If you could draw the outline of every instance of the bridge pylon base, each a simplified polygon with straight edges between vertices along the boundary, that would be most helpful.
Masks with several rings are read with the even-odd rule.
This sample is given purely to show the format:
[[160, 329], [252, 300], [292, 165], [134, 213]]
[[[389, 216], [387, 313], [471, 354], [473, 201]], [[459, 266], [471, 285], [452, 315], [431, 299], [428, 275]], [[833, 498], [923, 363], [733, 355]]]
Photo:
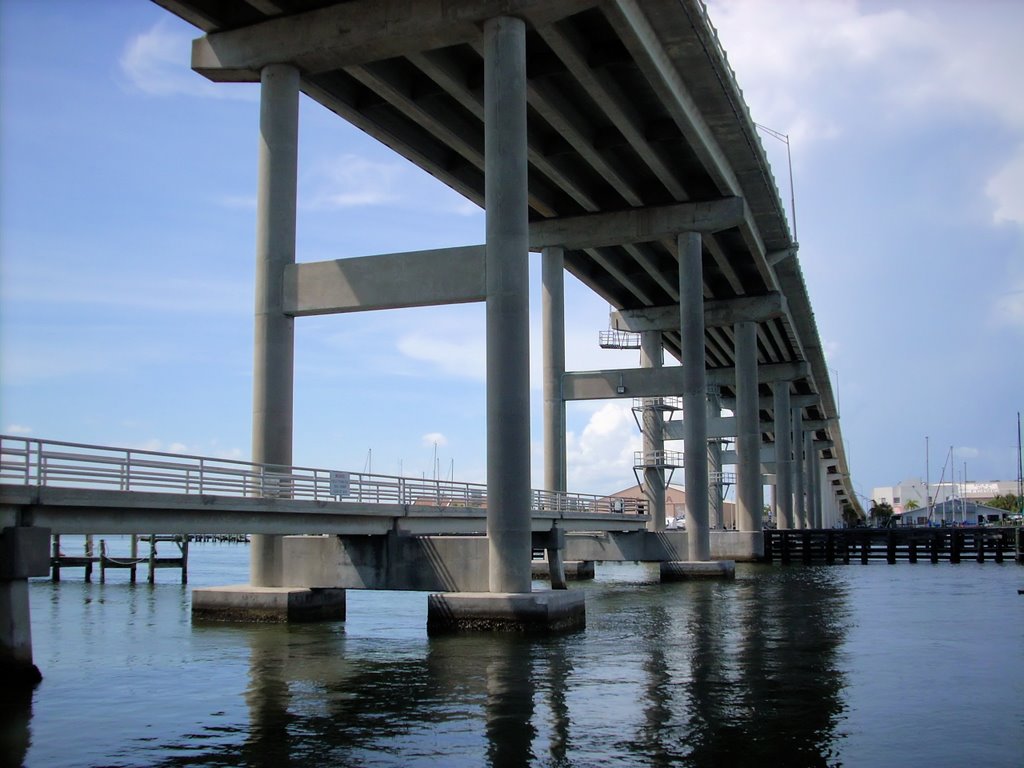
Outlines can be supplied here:
[[547, 633], [571, 631], [584, 628], [586, 624], [585, 595], [581, 592], [558, 590], [546, 590], [528, 593], [501, 593], [479, 592], [437, 593], [428, 595], [427, 632], [431, 635], [459, 632], [514, 632]]
[[729, 560], [712, 560], [710, 561], [673, 561], [660, 563], [660, 574], [662, 583], [669, 582], [699, 579], [730, 579], [735, 578], [735, 561]]
[[344, 621], [346, 614], [346, 591], [341, 588], [265, 587], [243, 584], [218, 587], [197, 588], [192, 591], [192, 616], [194, 621], [246, 622], [255, 623], [333, 621]]

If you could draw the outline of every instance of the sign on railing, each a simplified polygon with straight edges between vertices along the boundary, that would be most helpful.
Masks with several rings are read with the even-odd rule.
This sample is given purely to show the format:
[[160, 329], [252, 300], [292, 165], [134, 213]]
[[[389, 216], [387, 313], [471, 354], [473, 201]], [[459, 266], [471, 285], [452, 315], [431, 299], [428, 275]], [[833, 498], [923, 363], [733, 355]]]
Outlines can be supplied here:
[[[242, 461], [16, 437], [0, 435], [0, 482], [24, 485], [102, 489], [129, 492], [154, 492], [331, 501], [435, 507], [486, 509], [486, 485], [287, 466], [258, 464]], [[537, 490], [531, 492], [533, 510], [566, 513], [599, 513], [642, 514], [643, 500]]]

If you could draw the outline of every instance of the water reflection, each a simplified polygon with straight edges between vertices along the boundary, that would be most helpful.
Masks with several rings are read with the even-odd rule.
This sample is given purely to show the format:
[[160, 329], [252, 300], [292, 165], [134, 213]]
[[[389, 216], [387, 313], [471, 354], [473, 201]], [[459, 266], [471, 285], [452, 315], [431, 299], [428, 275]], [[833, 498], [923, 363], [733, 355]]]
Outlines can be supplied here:
[[[84, 640], [109, 646], [118, 631], [130, 645], [154, 641], [140, 629], [155, 625], [171, 609], [181, 611], [180, 659], [206, 678], [190, 685], [167, 721], [159, 720], [161, 736], [129, 734], [121, 751], [103, 754], [103, 764], [184, 766], [391, 765], [586, 766], [598, 764], [659, 766], [828, 765], [838, 762], [845, 682], [837, 654], [850, 623], [845, 587], [833, 568], [747, 568], [736, 582], [698, 582], [670, 585], [597, 582], [588, 586], [588, 630], [551, 638], [510, 635], [426, 636], [421, 618], [392, 621], [395, 631], [349, 637], [345, 624], [273, 626], [189, 625], [187, 608], [177, 593], [130, 588], [120, 596], [131, 617], [121, 628], [104, 631], [103, 600], [110, 611], [116, 590], [84, 590], [86, 598], [54, 608], [54, 622], [80, 621]], [[366, 610], [388, 611], [390, 596], [382, 593], [366, 603]], [[27, 746], [27, 713], [15, 731]], [[20, 756], [26, 747], [14, 742], [6, 754]]]

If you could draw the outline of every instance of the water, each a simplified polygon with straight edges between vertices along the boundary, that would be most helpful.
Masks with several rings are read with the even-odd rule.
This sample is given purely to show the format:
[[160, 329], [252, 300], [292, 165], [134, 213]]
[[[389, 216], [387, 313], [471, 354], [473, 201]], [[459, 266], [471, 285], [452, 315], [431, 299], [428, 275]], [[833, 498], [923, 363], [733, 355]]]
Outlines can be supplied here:
[[583, 632], [551, 638], [492, 636], [426, 637], [425, 596], [413, 593], [349, 592], [347, 623], [281, 626], [191, 625], [189, 588], [246, 580], [247, 549], [244, 545], [194, 544], [190, 551], [190, 587], [174, 584], [179, 572], [162, 569], [156, 585], [128, 586], [126, 572], [110, 573], [107, 585], [81, 583], [81, 571], [65, 571], [63, 582], [34, 581], [31, 590], [36, 661], [45, 676], [28, 710], [3, 722], [5, 761], [28, 766], [712, 766], [1024, 766], [1024, 595], [1024, 568], [1011, 563], [823, 566], [738, 566], [736, 581], [657, 585], [657, 570], [640, 565], [599, 565], [597, 580], [580, 586], [587, 592], [588, 627]]

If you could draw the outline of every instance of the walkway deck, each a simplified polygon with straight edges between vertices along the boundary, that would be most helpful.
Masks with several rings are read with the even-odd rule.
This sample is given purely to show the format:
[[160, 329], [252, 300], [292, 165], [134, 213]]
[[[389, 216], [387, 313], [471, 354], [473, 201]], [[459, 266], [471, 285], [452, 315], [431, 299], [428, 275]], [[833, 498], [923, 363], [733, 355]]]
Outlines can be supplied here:
[[[56, 534], [219, 534], [242, 533], [295, 534], [385, 534], [394, 531], [416, 534], [485, 534], [487, 493], [484, 485], [299, 467], [270, 466], [230, 460], [52, 441], [0, 436], [0, 509], [0, 517], [26, 511], [35, 526], [48, 527]], [[533, 531], [549, 531], [554, 523], [564, 530], [605, 531], [644, 530], [648, 518], [642, 511], [643, 500], [570, 493], [532, 491]]]

